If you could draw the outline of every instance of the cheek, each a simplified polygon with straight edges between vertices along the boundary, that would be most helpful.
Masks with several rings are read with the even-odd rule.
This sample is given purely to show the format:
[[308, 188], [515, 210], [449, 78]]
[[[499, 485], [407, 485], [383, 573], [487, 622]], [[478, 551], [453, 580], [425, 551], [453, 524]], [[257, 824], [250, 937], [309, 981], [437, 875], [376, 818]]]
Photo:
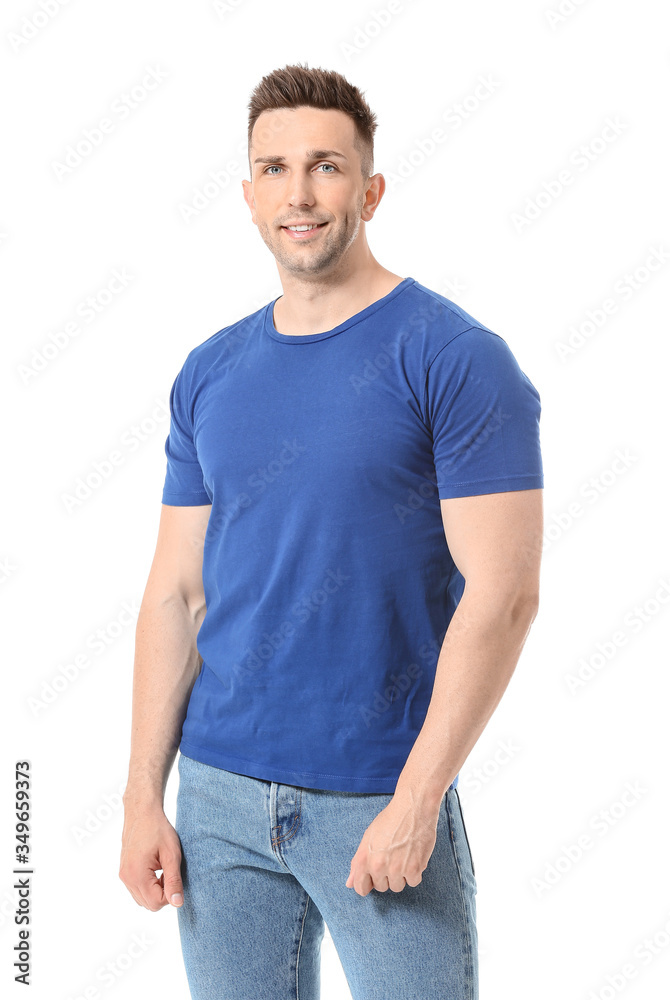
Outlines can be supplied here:
[[339, 208], [332, 207], [334, 211], [347, 227], [351, 228], [360, 217], [360, 209], [358, 205], [349, 201], [343, 201]]

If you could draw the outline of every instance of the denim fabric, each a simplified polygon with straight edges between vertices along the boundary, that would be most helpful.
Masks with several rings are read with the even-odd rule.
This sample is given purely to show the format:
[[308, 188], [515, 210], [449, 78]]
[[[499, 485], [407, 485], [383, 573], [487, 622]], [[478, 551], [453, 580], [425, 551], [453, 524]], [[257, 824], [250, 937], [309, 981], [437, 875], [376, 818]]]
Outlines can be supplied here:
[[352, 858], [368, 825], [391, 800], [392, 794], [318, 790], [263, 780], [207, 765], [180, 754], [176, 825], [183, 852], [184, 903], [177, 913], [182, 949], [192, 999], [202, 1000], [317, 1000], [320, 996], [320, 947], [327, 924], [354, 1000], [478, 1000], [478, 951], [475, 899], [477, 884], [457, 789], [450, 786], [440, 806], [436, 845], [418, 887], [407, 886], [400, 892], [371, 890], [365, 898], [345, 886]]

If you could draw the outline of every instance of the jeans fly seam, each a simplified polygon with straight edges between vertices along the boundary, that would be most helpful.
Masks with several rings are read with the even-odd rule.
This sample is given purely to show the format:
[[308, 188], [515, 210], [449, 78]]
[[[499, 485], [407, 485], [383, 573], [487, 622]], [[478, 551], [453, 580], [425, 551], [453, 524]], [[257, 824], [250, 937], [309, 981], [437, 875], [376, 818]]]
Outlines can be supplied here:
[[[297, 798], [298, 808], [293, 820], [292, 826], [287, 832], [286, 836], [272, 837], [272, 844], [274, 845], [289, 840], [294, 836], [298, 826], [301, 814], [302, 792], [300, 789]], [[281, 823], [277, 826], [272, 829], [281, 829]]]

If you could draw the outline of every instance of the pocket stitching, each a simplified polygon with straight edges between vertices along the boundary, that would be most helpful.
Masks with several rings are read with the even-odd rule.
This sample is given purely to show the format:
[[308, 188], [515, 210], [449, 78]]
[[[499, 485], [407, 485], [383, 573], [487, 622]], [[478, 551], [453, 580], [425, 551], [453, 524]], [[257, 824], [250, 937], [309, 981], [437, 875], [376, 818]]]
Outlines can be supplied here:
[[465, 823], [460, 799], [457, 788], [454, 788], [459, 808], [460, 816], [468, 850], [473, 877], [476, 877], [472, 853]]

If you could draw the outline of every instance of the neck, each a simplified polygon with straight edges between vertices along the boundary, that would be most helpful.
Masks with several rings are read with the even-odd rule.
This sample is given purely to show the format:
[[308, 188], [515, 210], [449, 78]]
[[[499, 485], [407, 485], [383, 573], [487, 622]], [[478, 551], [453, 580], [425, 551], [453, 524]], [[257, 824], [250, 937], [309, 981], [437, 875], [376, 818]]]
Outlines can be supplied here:
[[332, 329], [386, 295], [404, 279], [383, 267], [372, 259], [372, 264], [352, 273], [330, 277], [304, 278], [291, 275], [282, 280], [283, 294], [276, 302], [273, 315], [274, 324], [278, 332], [289, 335], [310, 335]]

